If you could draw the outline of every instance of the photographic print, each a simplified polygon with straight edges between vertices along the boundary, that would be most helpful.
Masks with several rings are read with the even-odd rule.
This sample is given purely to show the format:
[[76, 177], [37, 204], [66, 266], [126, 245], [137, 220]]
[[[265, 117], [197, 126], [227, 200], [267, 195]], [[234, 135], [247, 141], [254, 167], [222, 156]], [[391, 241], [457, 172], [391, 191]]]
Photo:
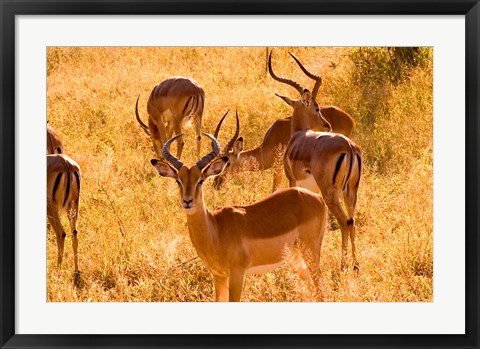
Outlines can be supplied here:
[[279, 302], [433, 302], [433, 47], [67, 47], [51, 46], [47, 48], [47, 228], [47, 302], [210, 302], [214, 301]]

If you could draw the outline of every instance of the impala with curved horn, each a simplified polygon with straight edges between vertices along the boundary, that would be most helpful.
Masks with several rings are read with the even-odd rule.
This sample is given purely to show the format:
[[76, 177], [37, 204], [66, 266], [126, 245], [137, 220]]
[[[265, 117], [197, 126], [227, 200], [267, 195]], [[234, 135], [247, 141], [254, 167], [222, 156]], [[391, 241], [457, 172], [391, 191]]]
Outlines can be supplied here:
[[[322, 118], [318, 107], [311, 107], [316, 105], [315, 98], [321, 83], [321, 77], [308, 72], [299, 61], [291, 54], [304, 73], [315, 81], [315, 85], [311, 93], [292, 80], [280, 78], [273, 73], [271, 62], [272, 53], [269, 55], [269, 71], [272, 78], [295, 88], [302, 97], [298, 100], [292, 100], [286, 97], [280, 97], [293, 107], [291, 138], [284, 153], [284, 170], [291, 186], [298, 185], [314, 191], [320, 191], [328, 207], [339, 223], [342, 234], [342, 255], [341, 266], [343, 271], [346, 267], [348, 240], [349, 236], [352, 246], [353, 266], [354, 270], [359, 270], [359, 264], [356, 258], [356, 253], [354, 215], [361, 173], [362, 159], [359, 147], [352, 141], [341, 134], [311, 131], [316, 126], [310, 122], [316, 119], [307, 111], [316, 110], [317, 118]], [[344, 210], [340, 202], [342, 197], [348, 216]]]
[[[141, 119], [138, 110], [139, 95], [136, 102], [135, 112], [136, 118], [142, 128], [152, 139], [155, 150], [160, 157], [162, 148], [166, 140], [172, 137], [173, 133], [180, 134], [183, 123], [190, 120], [193, 116], [197, 137], [197, 156], [200, 152], [201, 138], [201, 125], [204, 106], [205, 94], [203, 89], [195, 80], [185, 77], [172, 77], [165, 80], [153, 88], [147, 103], [147, 110], [149, 115], [148, 122], [148, 127]], [[177, 157], [180, 158], [183, 150], [183, 140], [180, 136], [177, 140]]]
[[56, 154], [54, 155], [47, 155], [47, 213], [49, 225], [52, 227], [56, 235], [57, 247], [58, 254], [57, 261], [59, 267], [62, 263], [64, 250], [64, 245], [66, 234], [61, 222], [60, 215], [62, 211], [66, 212], [71, 226], [74, 263], [74, 269], [76, 274], [78, 274], [78, 236], [77, 223], [79, 207], [81, 172], [79, 165], [72, 159], [68, 156], [64, 154]]
[[59, 154], [64, 153], [64, 146], [62, 140], [58, 134], [56, 132], [53, 127], [51, 127], [48, 123], [47, 126], [47, 154]]
[[[219, 190], [224, 181], [227, 174], [233, 174], [242, 171], [262, 171], [273, 168], [274, 174], [272, 192], [276, 190], [280, 186], [283, 176], [283, 160], [278, 162], [278, 159], [283, 159], [284, 150], [290, 139], [291, 133], [291, 116], [277, 120], [268, 128], [260, 145], [254, 148], [248, 150], [244, 150], [243, 137], [237, 138], [229, 148], [229, 165], [221, 175], [214, 178], [214, 187]], [[320, 111], [324, 119], [328, 121], [332, 128], [331, 132], [343, 134], [349, 138], [353, 132], [354, 126], [354, 120], [348, 113], [337, 107], [333, 106], [320, 106]]]
[[190, 168], [169, 153], [170, 144], [181, 135], [175, 136], [166, 142], [163, 148], [163, 155], [167, 162], [154, 159], [151, 162], [161, 176], [175, 179], [179, 187], [179, 202], [186, 211], [189, 234], [197, 253], [213, 276], [216, 296], [216, 301], [240, 301], [245, 277], [249, 273], [263, 273], [275, 269], [286, 261], [291, 262], [295, 270], [306, 282], [313, 281], [315, 292], [319, 300], [323, 299], [322, 284], [319, 263], [322, 242], [326, 226], [326, 206], [321, 196], [301, 188], [291, 188], [280, 190], [262, 200], [248, 206], [229, 206], [210, 211], [204, 203], [202, 185], [207, 178], [220, 174], [228, 163], [228, 156], [218, 157], [220, 150], [219, 142], [211, 135], [203, 133], [212, 140], [212, 151]]

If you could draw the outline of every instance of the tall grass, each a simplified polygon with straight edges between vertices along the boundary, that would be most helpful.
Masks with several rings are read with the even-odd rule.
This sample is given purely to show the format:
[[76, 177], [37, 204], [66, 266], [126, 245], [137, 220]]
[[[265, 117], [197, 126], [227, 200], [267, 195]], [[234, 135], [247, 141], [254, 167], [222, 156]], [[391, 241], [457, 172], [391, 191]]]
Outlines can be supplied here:
[[[196, 255], [188, 235], [185, 214], [178, 203], [176, 183], [159, 177], [148, 161], [155, 156], [151, 142], [136, 122], [134, 112], [136, 97], [140, 95], [139, 109], [143, 119], [147, 121], [146, 102], [153, 86], [168, 77], [178, 75], [193, 77], [205, 89], [206, 97], [202, 129], [212, 133], [219, 119], [227, 109], [238, 109], [246, 148], [259, 145], [265, 131], [274, 120], [292, 114], [290, 110], [274, 93], [297, 98], [296, 91], [269, 78], [265, 68], [265, 48], [52, 48], [48, 50], [47, 111], [49, 122], [63, 138], [66, 152], [80, 164], [83, 176], [79, 228], [79, 260], [83, 283], [75, 286], [72, 280], [73, 262], [68, 234], [64, 264], [60, 269], [56, 267], [56, 244], [52, 233], [48, 232], [48, 301], [213, 301], [214, 291], [211, 276]], [[333, 104], [349, 112], [357, 122], [353, 140], [362, 148], [365, 164], [356, 213], [360, 275], [340, 272], [340, 231], [335, 221], [331, 220], [323, 245], [321, 267], [325, 279], [328, 301], [354, 302], [373, 301], [432, 301], [433, 259], [432, 67], [431, 50], [426, 49], [424, 64], [412, 67], [397, 81], [376, 81], [367, 84], [359, 78], [358, 54], [355, 48], [274, 48], [273, 64], [276, 74], [294, 79], [307, 88], [314, 85], [296, 66], [287, 53], [292, 52], [312, 71], [322, 75], [324, 80], [317, 99], [321, 105]], [[242, 301], [310, 301], [312, 295], [292, 270], [286, 266], [272, 273], [247, 277]], [[214, 190], [210, 181], [205, 184], [205, 202], [209, 208], [235, 204], [249, 204], [266, 196], [271, 192], [272, 171], [238, 174], [219, 191]], [[188, 165], [196, 162], [194, 127], [187, 130], [182, 160]], [[222, 145], [234, 132], [234, 119], [228, 118], [218, 137]], [[203, 140], [202, 152], [209, 152], [209, 142]]]

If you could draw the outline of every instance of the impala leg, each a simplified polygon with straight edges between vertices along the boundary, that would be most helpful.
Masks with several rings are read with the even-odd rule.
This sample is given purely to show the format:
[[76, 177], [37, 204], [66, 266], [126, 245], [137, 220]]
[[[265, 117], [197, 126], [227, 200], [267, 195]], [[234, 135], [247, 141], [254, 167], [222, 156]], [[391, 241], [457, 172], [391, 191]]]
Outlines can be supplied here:
[[308, 284], [310, 281], [310, 274], [306, 264], [300, 252], [296, 249], [294, 249], [291, 253], [289, 257], [289, 263], [294, 270], [303, 281]]
[[323, 301], [324, 299], [323, 282], [319, 263], [320, 261], [321, 250], [324, 232], [324, 228], [323, 230], [317, 233], [321, 234], [319, 239], [318, 236], [311, 236], [309, 239], [305, 239], [303, 245], [300, 245], [300, 249], [305, 264], [308, 269], [311, 279], [313, 282], [316, 292], [316, 297], [319, 301]]
[[294, 176], [291, 176], [287, 167], [285, 165], [284, 172], [289, 182], [289, 187], [295, 187], [296, 185], [296, 180], [292, 177]]
[[315, 287], [316, 292], [315, 297], [318, 301], [323, 302], [325, 297], [322, 284], [323, 284], [321, 272], [319, 266], [313, 262], [307, 261], [307, 266], [310, 272], [310, 275], [312, 280]]
[[74, 268], [75, 274], [78, 274], [79, 270], [78, 265], [78, 232], [77, 228], [78, 210], [78, 200], [74, 200], [70, 205], [69, 213], [69, 217], [72, 233], [72, 242], [74, 261]]
[[341, 268], [342, 272], [346, 270], [346, 262], [348, 254], [348, 240], [350, 233], [350, 227], [353, 226], [353, 220], [348, 219], [341, 205], [337, 192], [336, 191], [332, 193], [327, 193], [327, 195], [322, 194], [327, 205], [329, 210], [330, 210], [339, 223], [342, 235], [342, 247]]
[[228, 277], [224, 276], [213, 275], [215, 290], [215, 301], [220, 302], [228, 302], [229, 292]]
[[[183, 149], [184, 144], [183, 137], [184, 136], [180, 136], [177, 140], [177, 158], [179, 158], [180, 159]], [[173, 129], [175, 132], [175, 134], [180, 134], [181, 132], [181, 127], [180, 123], [175, 122], [174, 126], [173, 124]], [[167, 137], [169, 137], [168, 134]]]
[[353, 269], [358, 272], [359, 270], [359, 264], [356, 258], [356, 245], [355, 241], [356, 237], [356, 230], [354, 216], [355, 209], [357, 200], [358, 186], [356, 186], [357, 181], [355, 179], [355, 186], [348, 185], [344, 193], [344, 201], [346, 209], [349, 215], [349, 218], [347, 222], [350, 236], [350, 240], [352, 245]]
[[359, 264], [356, 258], [356, 245], [355, 241], [356, 237], [356, 232], [354, 216], [354, 212], [357, 199], [357, 190], [355, 189], [353, 190], [348, 187], [344, 195], [344, 201], [346, 208], [349, 213], [349, 218], [347, 222], [350, 236], [350, 240], [352, 245], [353, 269], [357, 271], [359, 270]]
[[355, 241], [356, 235], [356, 230], [353, 220], [352, 223], [350, 226], [350, 239], [352, 246], [353, 265], [353, 269], [357, 272], [358, 272], [360, 268], [356, 256], [356, 245]]
[[65, 247], [65, 236], [68, 236], [67, 235], [63, 229], [63, 227], [58, 216], [55, 219], [55, 223], [52, 222], [53, 227], [54, 225], [55, 234], [57, 238], [57, 265], [59, 268], [62, 264], [63, 260], [63, 254]]
[[60, 267], [62, 263], [63, 259], [64, 247], [64, 243], [66, 234], [61, 224], [60, 217], [57, 211], [55, 210], [49, 205], [47, 209], [48, 213], [48, 219], [56, 235], [57, 247], [57, 266]]
[[63, 261], [64, 247], [66, 234], [63, 230], [63, 228], [62, 227], [61, 232], [60, 231], [57, 235], [58, 252], [57, 263], [58, 267], [60, 267], [61, 266]]
[[199, 115], [195, 115], [195, 126], [197, 138], [196, 137], [197, 147], [197, 156], [200, 156], [201, 146], [201, 128], [202, 116], [201, 114]]
[[296, 181], [292, 174], [291, 175], [290, 169], [287, 163], [287, 158], [285, 154], [283, 163], [284, 165], [283, 167], [285, 175], [289, 182], [289, 187], [293, 187], [296, 186]]
[[229, 283], [229, 301], [232, 302], [239, 302], [241, 298], [241, 295], [243, 288], [245, 276], [245, 270], [241, 269], [233, 269], [230, 274]]

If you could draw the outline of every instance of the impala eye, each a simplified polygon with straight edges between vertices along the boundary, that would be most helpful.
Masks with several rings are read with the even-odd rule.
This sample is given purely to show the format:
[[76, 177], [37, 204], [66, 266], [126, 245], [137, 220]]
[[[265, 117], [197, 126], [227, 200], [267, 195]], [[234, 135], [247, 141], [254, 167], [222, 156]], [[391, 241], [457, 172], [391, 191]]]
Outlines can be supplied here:
[[203, 178], [202, 180], [199, 180], [197, 184], [198, 185], [202, 185], [204, 182]]
[[179, 185], [181, 185], [181, 183], [177, 178], [176, 183]]

